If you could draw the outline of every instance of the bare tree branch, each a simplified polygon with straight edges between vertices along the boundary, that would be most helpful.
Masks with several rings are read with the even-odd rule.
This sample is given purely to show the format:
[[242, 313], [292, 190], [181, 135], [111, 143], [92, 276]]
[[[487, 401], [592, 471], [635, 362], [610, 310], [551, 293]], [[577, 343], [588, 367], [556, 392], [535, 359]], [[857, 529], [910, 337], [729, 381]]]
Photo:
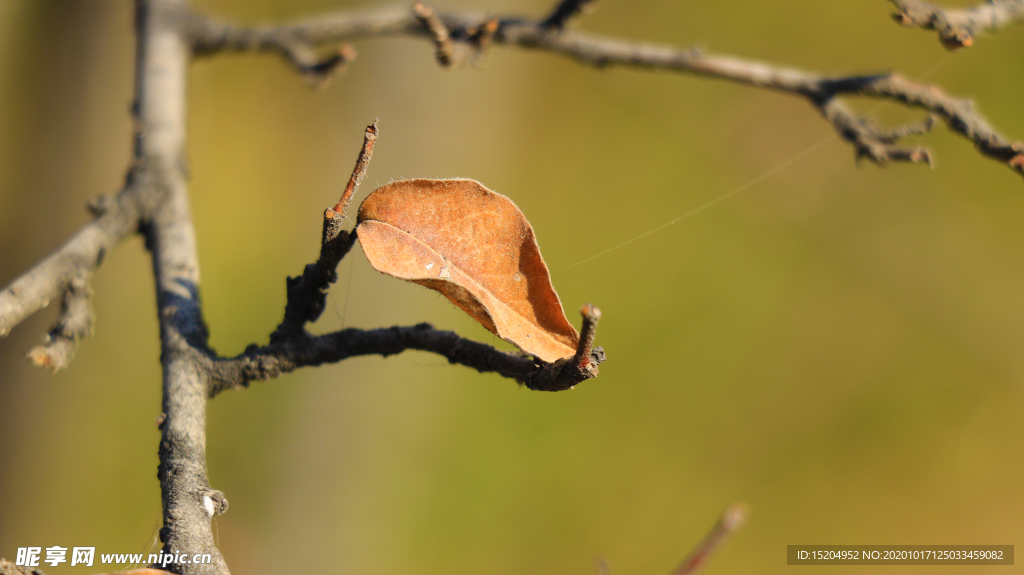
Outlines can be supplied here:
[[931, 3], [920, 0], [890, 0], [900, 11], [893, 16], [895, 20], [904, 26], [934, 30], [938, 32], [940, 42], [947, 48], [953, 50], [971, 46], [978, 35], [984, 32], [991, 32], [1016, 22], [1024, 21], [1024, 0], [991, 0], [969, 9], [943, 9]]
[[[896, 74], [885, 74], [834, 78], [808, 72], [744, 60], [728, 56], [706, 54], [696, 49], [659, 46], [599, 37], [567, 30], [558, 32], [568, 14], [575, 12], [584, 3], [565, 0], [545, 21], [534, 22], [519, 18], [499, 18], [491, 43], [535, 49], [567, 56], [581, 63], [600, 68], [612, 65], [696, 74], [803, 97], [816, 107], [842, 138], [853, 145], [857, 159], [863, 157], [883, 166], [890, 161], [928, 163], [932, 160], [928, 149], [899, 147], [900, 138], [921, 132], [920, 128], [931, 123], [916, 123], [911, 127], [882, 129], [869, 118], [859, 116], [840, 100], [839, 96], [864, 96], [924, 110], [945, 121], [952, 130], [972, 141], [981, 153], [1024, 175], [1024, 142], [1010, 142], [993, 130], [967, 100], [953, 98], [936, 87], [911, 82]], [[195, 17], [190, 31], [195, 50], [206, 55], [223, 50], [273, 50], [281, 41], [298, 41], [312, 45], [336, 43], [364, 37], [401, 35], [431, 38], [441, 51], [437, 35], [424, 25], [423, 18], [411, 12], [391, 9], [373, 13], [353, 14], [339, 13], [280, 27], [249, 29]], [[463, 14], [433, 15], [444, 24], [447, 42], [475, 44], [483, 22], [479, 17]]]
[[327, 290], [337, 279], [336, 268], [357, 240], [355, 234], [342, 229], [345, 213], [367, 169], [377, 137], [378, 130], [376, 122], [365, 129], [364, 141], [348, 184], [336, 205], [324, 211], [320, 255], [316, 262], [306, 266], [301, 276], [287, 278], [287, 302], [283, 320], [271, 335], [271, 344], [306, 337], [305, 325], [318, 319], [325, 307]]
[[165, 191], [163, 201], [143, 229], [153, 261], [161, 336], [161, 359], [163, 367], [163, 392], [158, 475], [161, 486], [164, 525], [158, 532], [166, 553], [211, 553], [213, 564], [189, 563], [176, 565], [171, 568], [185, 575], [228, 574], [229, 570], [214, 543], [211, 528], [212, 517], [225, 511], [228, 503], [222, 493], [210, 487], [207, 477], [205, 450], [206, 405], [209, 376], [194, 359], [194, 350], [207, 350], [207, 333], [199, 301], [199, 272], [195, 233], [190, 212], [184, 156], [186, 138], [187, 82], [192, 50], [181, 28], [180, 15], [188, 9], [187, 0], [136, 0], [137, 63], [135, 109], [137, 113], [136, 156], [148, 166], [156, 186]]
[[95, 221], [86, 226], [49, 257], [15, 280], [0, 293], [0, 336], [6, 336], [12, 328], [37, 311], [45, 307], [54, 299], [63, 295], [72, 279], [89, 273], [97, 267], [107, 252], [136, 226], [137, 218], [121, 218], [111, 215]]
[[[284, 34], [269, 36], [249, 33], [219, 24], [214, 21], [187, 10], [181, 10], [176, 16], [186, 37], [190, 39], [193, 55], [198, 57], [215, 53], [222, 50], [245, 51], [268, 51], [278, 53], [308, 81], [315, 86], [323, 85], [329, 78], [343, 71], [347, 63], [356, 58], [356, 51], [350, 46], [341, 43], [332, 52], [320, 53], [316, 50], [317, 43], [313, 43], [301, 37]], [[195, 38], [202, 38], [202, 42], [197, 42]]]
[[413, 4], [413, 13], [433, 39], [436, 51], [436, 57], [441, 66], [447, 68], [451, 68], [455, 64], [454, 57], [452, 50], [452, 42], [447, 27], [436, 14], [433, 9], [418, 1]]
[[576, 356], [550, 364], [539, 362], [531, 358], [498, 350], [488, 345], [463, 338], [454, 332], [437, 330], [425, 323], [409, 327], [399, 327], [365, 330], [351, 328], [320, 336], [306, 334], [260, 347], [252, 346], [239, 356], [230, 359], [210, 358], [209, 368], [214, 383], [210, 391], [212, 397], [227, 389], [245, 387], [252, 380], [269, 380], [302, 367], [333, 363], [355, 356], [366, 355], [390, 356], [408, 350], [428, 351], [446, 357], [450, 363], [461, 364], [481, 372], [493, 372], [519, 381], [531, 389], [542, 391], [563, 391], [597, 375], [597, 366], [606, 359], [602, 348], [581, 347]]
[[160, 200], [160, 193], [148, 176], [149, 172], [144, 162], [137, 162], [129, 172], [126, 185], [116, 197], [103, 196], [91, 203], [90, 209], [96, 217], [51, 255], [0, 291], [0, 337], [6, 336], [16, 325], [57, 298], [62, 298], [62, 313], [43, 345], [33, 349], [29, 354], [34, 363], [56, 371], [66, 368], [72, 357], [78, 340], [91, 334], [93, 317], [89, 303], [90, 281], [93, 273], [116, 246], [139, 229], [140, 223], [146, 221]]

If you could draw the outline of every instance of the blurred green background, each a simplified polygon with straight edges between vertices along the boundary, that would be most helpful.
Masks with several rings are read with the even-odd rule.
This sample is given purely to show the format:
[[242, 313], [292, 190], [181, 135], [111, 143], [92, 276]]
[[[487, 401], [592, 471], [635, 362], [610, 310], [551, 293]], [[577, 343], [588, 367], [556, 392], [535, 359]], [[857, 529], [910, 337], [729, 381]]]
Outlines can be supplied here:
[[[206, 315], [216, 350], [230, 355], [266, 338], [282, 316], [285, 279], [316, 257], [322, 210], [335, 202], [350, 172], [366, 124], [379, 117], [381, 133], [360, 197], [393, 178], [469, 176], [512, 198], [532, 222], [571, 321], [584, 301], [605, 311], [597, 338], [610, 357], [598, 378], [566, 393], [541, 394], [423, 353], [354, 359], [223, 394], [209, 405], [209, 479], [230, 499], [230, 511], [215, 521], [217, 539], [234, 573], [322, 572], [360, 574], [590, 574], [605, 556], [614, 574], [663, 574], [677, 563], [731, 501], [748, 502], [752, 520], [713, 560], [708, 573], [784, 573], [786, 544], [1024, 544], [1024, 297], [1024, 189], [1020, 178], [941, 127], [923, 140], [937, 155], [937, 167], [860, 165], [810, 106], [792, 97], [713, 80], [625, 69], [593, 70], [548, 54], [497, 48], [484, 69], [441, 70], [422, 40], [380, 39], [355, 42], [360, 57], [324, 91], [311, 90], [275, 56], [233, 55], [198, 61], [192, 72], [189, 152]], [[100, 553], [150, 552], [160, 520], [156, 420], [160, 404], [159, 347], [150, 262], [138, 237], [115, 251], [95, 276], [96, 337], [83, 342], [69, 371], [54, 375], [30, 366], [23, 355], [51, 325], [58, 305], [34, 316], [0, 343], [0, 555], [13, 560], [18, 546], [96, 546]], [[130, 158], [133, 39], [130, 0], [0, 0], [0, 284], [4, 286], [87, 222], [86, 199], [118, 189]], [[1007, 137], [1024, 138], [1024, 26], [1011, 27], [958, 54], [945, 53], [934, 34], [895, 26], [886, 1], [830, 2], [811, 0], [692, 2], [606, 0], [577, 27], [595, 33], [688, 46], [836, 74], [896, 70], [974, 98], [981, 112]], [[374, 273], [358, 249], [344, 262], [317, 331], [428, 322], [489, 343], [495, 339], [436, 293]], [[374, 3], [339, 0], [194, 0], [197, 7], [243, 23], [275, 22], [334, 9], [374, 8]], [[570, 269], [565, 268], [736, 189], [824, 140], [819, 148], [730, 198], [653, 235]], [[437, 9], [542, 16], [552, 1], [445, 0]], [[892, 124], [922, 117], [922, 113], [862, 100], [855, 105]], [[65, 564], [46, 573], [97, 572]], [[943, 574], [977, 572], [975, 567], [945, 567]], [[868, 573], [870, 567], [842, 567], [843, 574]]]

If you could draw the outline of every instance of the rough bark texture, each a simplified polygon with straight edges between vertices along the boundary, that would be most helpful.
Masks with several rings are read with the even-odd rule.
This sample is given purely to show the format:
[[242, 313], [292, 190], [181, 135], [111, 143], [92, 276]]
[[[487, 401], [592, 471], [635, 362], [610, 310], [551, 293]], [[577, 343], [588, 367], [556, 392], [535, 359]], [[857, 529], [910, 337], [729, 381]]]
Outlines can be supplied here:
[[954, 50], [971, 46], [978, 35], [984, 32], [990, 32], [1016, 22], [1024, 21], [1024, 0], [991, 0], [977, 6], [965, 9], [944, 9], [930, 3], [919, 0], [890, 0], [900, 11], [893, 16], [896, 21], [905, 26], [934, 30], [938, 32], [940, 42], [949, 49]]
[[199, 269], [195, 235], [190, 212], [184, 154], [186, 139], [187, 84], [191, 55], [189, 46], [181, 31], [181, 16], [187, 5], [184, 0], [136, 0], [137, 57], [135, 110], [137, 114], [136, 157], [148, 169], [162, 200], [143, 227], [154, 268], [161, 335], [161, 358], [163, 366], [163, 389], [159, 475], [163, 505], [163, 526], [159, 533], [166, 553], [210, 553], [213, 563], [176, 565], [181, 573], [196, 574], [229, 573], [226, 563], [213, 542], [208, 500], [212, 501], [215, 513], [223, 513], [227, 506], [223, 495], [209, 487], [206, 470], [205, 443], [206, 402], [209, 376], [194, 359], [197, 350], [207, 350], [207, 333], [199, 302]]

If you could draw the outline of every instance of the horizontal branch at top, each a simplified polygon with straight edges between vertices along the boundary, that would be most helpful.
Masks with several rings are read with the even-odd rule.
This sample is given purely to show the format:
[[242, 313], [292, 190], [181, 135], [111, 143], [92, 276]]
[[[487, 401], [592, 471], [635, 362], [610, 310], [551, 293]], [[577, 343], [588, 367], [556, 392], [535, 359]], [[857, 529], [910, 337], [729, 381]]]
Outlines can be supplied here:
[[[803, 97], [815, 106], [843, 139], [852, 144], [857, 155], [882, 165], [891, 161], [930, 162], [931, 154], [924, 148], [903, 148], [897, 144], [902, 137], [922, 132], [918, 127], [932, 125], [928, 122], [884, 130], [868, 118], [859, 116], [837, 99], [842, 96], [857, 95], [921, 109], [944, 121], [950, 129], [972, 142], [980, 152], [1024, 176], [1024, 143], [1004, 138], [994, 130], [967, 99], [955, 98], [934, 86], [912, 82], [896, 74], [835, 77], [698, 50], [608, 38], [550, 26], [547, 22], [508, 17], [487, 19], [473, 14], [436, 14], [447, 29], [448, 39], [464, 52], [486, 49], [480, 35], [489, 22], [497, 27], [486, 36], [486, 46], [501, 45], [540, 50], [572, 58], [582, 64], [598, 67], [615, 66], [671, 71], [725, 80]], [[194, 18], [191, 32], [196, 54], [249, 50], [281, 52], [287, 54], [297, 45], [309, 53], [313, 47], [368, 37], [411, 36], [437, 41], [437, 32], [412, 10], [391, 8], [373, 12], [337, 13], [275, 27], [245, 28], [202, 18]]]

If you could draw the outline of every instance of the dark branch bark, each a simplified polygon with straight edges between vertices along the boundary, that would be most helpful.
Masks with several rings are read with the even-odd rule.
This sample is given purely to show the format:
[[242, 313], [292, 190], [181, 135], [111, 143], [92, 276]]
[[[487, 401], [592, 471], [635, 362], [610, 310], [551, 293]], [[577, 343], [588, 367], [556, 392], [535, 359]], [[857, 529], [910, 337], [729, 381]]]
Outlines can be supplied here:
[[1016, 22], [1024, 21], [1024, 0], [992, 0], [969, 9], [943, 9], [931, 3], [919, 0], [890, 0], [900, 11], [893, 16], [895, 20], [905, 26], [934, 30], [938, 32], [940, 42], [949, 49], [954, 50], [971, 46], [978, 35], [984, 32], [991, 32]]
[[573, 17], [589, 8], [596, 3], [596, 0], [561, 0], [556, 6], [550, 15], [545, 19], [540, 22], [540, 26], [550, 32], [557, 33], [561, 31]]
[[305, 333], [305, 324], [317, 320], [326, 306], [327, 287], [337, 279], [336, 267], [354, 244], [356, 238], [355, 234], [340, 229], [343, 222], [343, 214], [329, 209], [325, 214], [321, 255], [316, 263], [307, 265], [301, 276], [287, 278], [287, 300], [284, 318], [270, 338], [271, 343], [290, 340], [300, 337]]
[[210, 369], [214, 383], [210, 391], [211, 398], [226, 389], [245, 387], [252, 380], [269, 380], [299, 368], [338, 362], [353, 356], [368, 355], [390, 356], [409, 350], [427, 351], [446, 357], [450, 363], [465, 365], [483, 373], [492, 372], [517, 380], [533, 390], [558, 391], [569, 389], [581, 382], [597, 375], [597, 366], [605, 360], [603, 348], [588, 349], [584, 356], [588, 362], [580, 371], [578, 358], [568, 358], [549, 365], [524, 356], [500, 351], [488, 345], [463, 338], [454, 332], [436, 330], [429, 323], [414, 326], [364, 330], [351, 328], [320, 336], [306, 334], [260, 347], [252, 346], [236, 358], [210, 358]]
[[364, 176], [371, 158], [378, 131], [375, 123], [366, 128], [363, 145], [348, 183], [335, 207], [325, 210], [322, 231], [320, 255], [316, 262], [306, 266], [301, 276], [287, 278], [287, 300], [284, 318], [270, 337], [271, 344], [306, 337], [305, 325], [318, 319], [325, 307], [327, 290], [337, 279], [336, 268], [357, 240], [355, 234], [342, 229], [345, 214], [353, 196]]
[[[827, 76], [724, 56], [705, 54], [699, 50], [651, 45], [598, 37], [570, 31], [552, 33], [552, 23], [564, 23], [562, 16], [576, 10], [583, 3], [567, 1], [559, 4], [552, 16], [539, 23], [519, 18], [499, 18], [491, 43], [541, 50], [570, 57], [583, 64], [601, 68], [612, 65], [687, 73], [726, 80], [803, 97], [816, 107], [842, 138], [852, 144], [857, 158], [865, 157], [880, 165], [893, 161], [929, 163], [932, 157], [925, 148], [901, 148], [896, 142], [906, 135], [918, 133], [923, 124], [886, 130], [878, 126], [869, 118], [858, 116], [837, 97], [854, 95], [868, 97], [926, 110], [945, 121], [953, 131], [972, 141], [981, 153], [1002, 163], [1024, 176], [1024, 143], [1008, 141], [993, 130], [968, 101], [953, 98], [936, 87], [910, 82], [895, 74], [831, 78]], [[195, 49], [207, 54], [223, 50], [273, 50], [281, 42], [296, 41], [312, 45], [335, 43], [364, 37], [402, 35], [429, 38], [437, 45], [438, 37], [423, 24], [423, 18], [409, 11], [386, 10], [376, 13], [327, 15], [313, 20], [272, 28], [248, 29], [196, 18], [191, 29]], [[479, 49], [478, 37], [484, 23], [477, 17], [459, 14], [433, 15], [444, 24], [448, 40], [468, 49]]]

